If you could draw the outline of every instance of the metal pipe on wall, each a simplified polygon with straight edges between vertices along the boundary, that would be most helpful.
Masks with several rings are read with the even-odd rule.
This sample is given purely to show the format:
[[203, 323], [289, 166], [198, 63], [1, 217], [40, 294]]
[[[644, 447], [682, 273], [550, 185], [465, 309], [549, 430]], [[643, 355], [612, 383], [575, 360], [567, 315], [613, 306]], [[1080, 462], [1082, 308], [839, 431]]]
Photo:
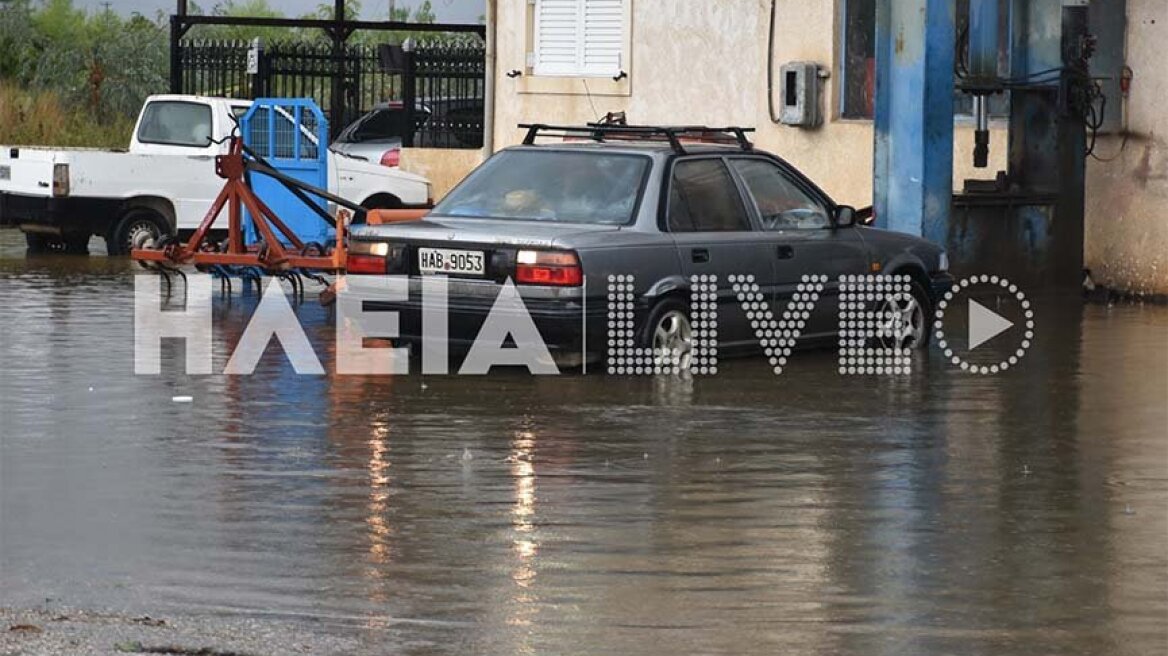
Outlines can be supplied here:
[[486, 0], [486, 30], [484, 88], [483, 155], [484, 159], [494, 153], [495, 92], [496, 64], [496, 0]]

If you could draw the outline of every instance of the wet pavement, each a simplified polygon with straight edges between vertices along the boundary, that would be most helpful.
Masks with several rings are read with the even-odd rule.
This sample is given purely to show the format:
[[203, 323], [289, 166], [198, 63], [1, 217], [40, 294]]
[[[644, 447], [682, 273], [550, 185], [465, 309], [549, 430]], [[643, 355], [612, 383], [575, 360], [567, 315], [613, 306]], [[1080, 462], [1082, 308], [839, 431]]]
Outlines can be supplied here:
[[[58, 605], [129, 616], [193, 618], [234, 632], [268, 622], [307, 634], [307, 650], [385, 653], [1159, 654], [1168, 643], [1168, 307], [1080, 305], [1074, 298], [1039, 299], [1035, 343], [1018, 366], [996, 376], [965, 375], [935, 350], [917, 359], [915, 375], [899, 379], [839, 376], [833, 352], [798, 353], [778, 378], [759, 360], [727, 362], [715, 378], [532, 377], [512, 372], [480, 377], [296, 376], [278, 350], [269, 350], [255, 376], [184, 376], [181, 348], [167, 344], [161, 376], [133, 376], [132, 266], [103, 256], [26, 258], [19, 234], [0, 230], [0, 607], [33, 611]], [[238, 294], [216, 302], [216, 371], [221, 371], [256, 301]], [[331, 371], [332, 319], [314, 302], [298, 311], [325, 367]], [[36, 654], [36, 635], [20, 643]]]

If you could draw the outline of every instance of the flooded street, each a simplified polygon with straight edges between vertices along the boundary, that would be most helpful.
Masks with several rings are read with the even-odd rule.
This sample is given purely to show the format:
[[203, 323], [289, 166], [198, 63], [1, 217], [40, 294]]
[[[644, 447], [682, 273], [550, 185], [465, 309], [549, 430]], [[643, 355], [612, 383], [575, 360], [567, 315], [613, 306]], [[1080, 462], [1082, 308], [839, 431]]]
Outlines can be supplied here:
[[[685, 379], [503, 373], [482, 377], [297, 376], [278, 349], [269, 349], [255, 376], [185, 376], [181, 344], [165, 344], [162, 376], [133, 375], [133, 266], [124, 258], [26, 257], [19, 232], [1, 231], [0, 259], [0, 608], [69, 607], [119, 614], [290, 622], [308, 634], [343, 639], [349, 652], [452, 654], [645, 653], [930, 654], [1161, 654], [1168, 646], [1168, 307], [1080, 305], [1075, 297], [1038, 300], [1038, 337], [1020, 365], [994, 377], [963, 374], [935, 349], [919, 358], [911, 378], [840, 377], [834, 352], [797, 353], [779, 378], [759, 360], [725, 362], [717, 377]], [[239, 294], [215, 302], [216, 371], [221, 371], [257, 301]], [[331, 373], [332, 314], [312, 300], [297, 309], [317, 353]]]

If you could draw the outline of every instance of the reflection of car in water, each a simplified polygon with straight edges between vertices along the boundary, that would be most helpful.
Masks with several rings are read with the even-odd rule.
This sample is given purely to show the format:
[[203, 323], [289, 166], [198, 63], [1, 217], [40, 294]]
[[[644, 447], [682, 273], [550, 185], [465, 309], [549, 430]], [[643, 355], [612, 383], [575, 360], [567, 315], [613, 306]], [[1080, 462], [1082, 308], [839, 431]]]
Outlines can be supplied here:
[[[936, 298], [952, 283], [943, 249], [918, 237], [856, 225], [854, 208], [838, 204], [792, 166], [776, 156], [751, 148], [712, 144], [629, 140], [652, 131], [646, 128], [587, 128], [572, 132], [593, 140], [518, 146], [498, 152], [445, 197], [424, 220], [357, 228], [351, 241], [350, 271], [409, 275], [414, 293], [422, 277], [437, 274], [449, 276], [449, 335], [452, 345], [472, 341], [506, 280], [513, 280], [550, 350], [569, 363], [586, 350], [590, 360], [603, 356], [608, 315], [607, 298], [611, 275], [632, 275], [637, 343], [643, 347], [688, 348], [692, 334], [689, 294], [691, 276], [714, 274], [720, 282], [719, 348], [728, 351], [759, 349], [754, 330], [727, 285], [730, 275], [752, 275], [772, 309], [781, 311], [806, 274], [826, 274], [828, 281], [799, 341], [836, 341], [839, 275], [877, 272], [911, 275], [912, 299], [902, 299], [894, 334], [903, 336], [901, 347], [923, 347], [928, 341], [927, 321]], [[401, 311], [402, 336], [407, 342], [420, 336], [420, 297], [415, 293], [408, 302], [379, 302], [372, 305]], [[373, 280], [350, 274], [347, 281], [357, 291]]]
[[[484, 104], [482, 98], [437, 98], [417, 103], [414, 116], [413, 147], [452, 148], [480, 148], [483, 141], [482, 132]], [[401, 101], [393, 101], [379, 104], [345, 128], [334, 141], [331, 147], [335, 152], [389, 166], [397, 166], [400, 160], [400, 153], [407, 130], [407, 114]]]

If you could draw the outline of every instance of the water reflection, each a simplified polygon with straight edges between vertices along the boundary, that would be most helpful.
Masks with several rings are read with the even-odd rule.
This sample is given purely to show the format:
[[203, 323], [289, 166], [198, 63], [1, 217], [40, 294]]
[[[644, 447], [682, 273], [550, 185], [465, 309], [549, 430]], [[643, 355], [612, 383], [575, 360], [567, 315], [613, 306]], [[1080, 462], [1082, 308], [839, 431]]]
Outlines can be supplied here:
[[[1040, 308], [1040, 335], [1021, 366], [995, 378], [957, 374], [936, 352], [919, 358], [916, 376], [893, 380], [838, 377], [832, 353], [797, 354], [778, 379], [761, 362], [728, 362], [717, 379], [675, 380], [569, 376], [547, 380], [503, 373], [482, 378], [295, 376], [277, 348], [270, 348], [254, 377], [184, 376], [179, 345], [166, 345], [162, 376], [131, 375], [132, 322], [126, 308], [132, 271], [120, 260], [52, 258], [28, 262], [0, 245], [0, 605], [31, 606], [50, 596], [80, 606], [142, 613], [221, 613], [302, 618], [308, 626], [358, 635], [378, 650], [447, 653], [860, 653], [1153, 653], [1168, 641], [1168, 560], [1162, 547], [1168, 531], [1168, 362], [1162, 357], [1168, 310], [1151, 307], [1086, 307], [1053, 299]], [[216, 370], [221, 370], [256, 301], [254, 295], [216, 301]], [[298, 309], [326, 371], [335, 359], [330, 312], [310, 303]], [[193, 404], [173, 404], [176, 393], [195, 396]]]

